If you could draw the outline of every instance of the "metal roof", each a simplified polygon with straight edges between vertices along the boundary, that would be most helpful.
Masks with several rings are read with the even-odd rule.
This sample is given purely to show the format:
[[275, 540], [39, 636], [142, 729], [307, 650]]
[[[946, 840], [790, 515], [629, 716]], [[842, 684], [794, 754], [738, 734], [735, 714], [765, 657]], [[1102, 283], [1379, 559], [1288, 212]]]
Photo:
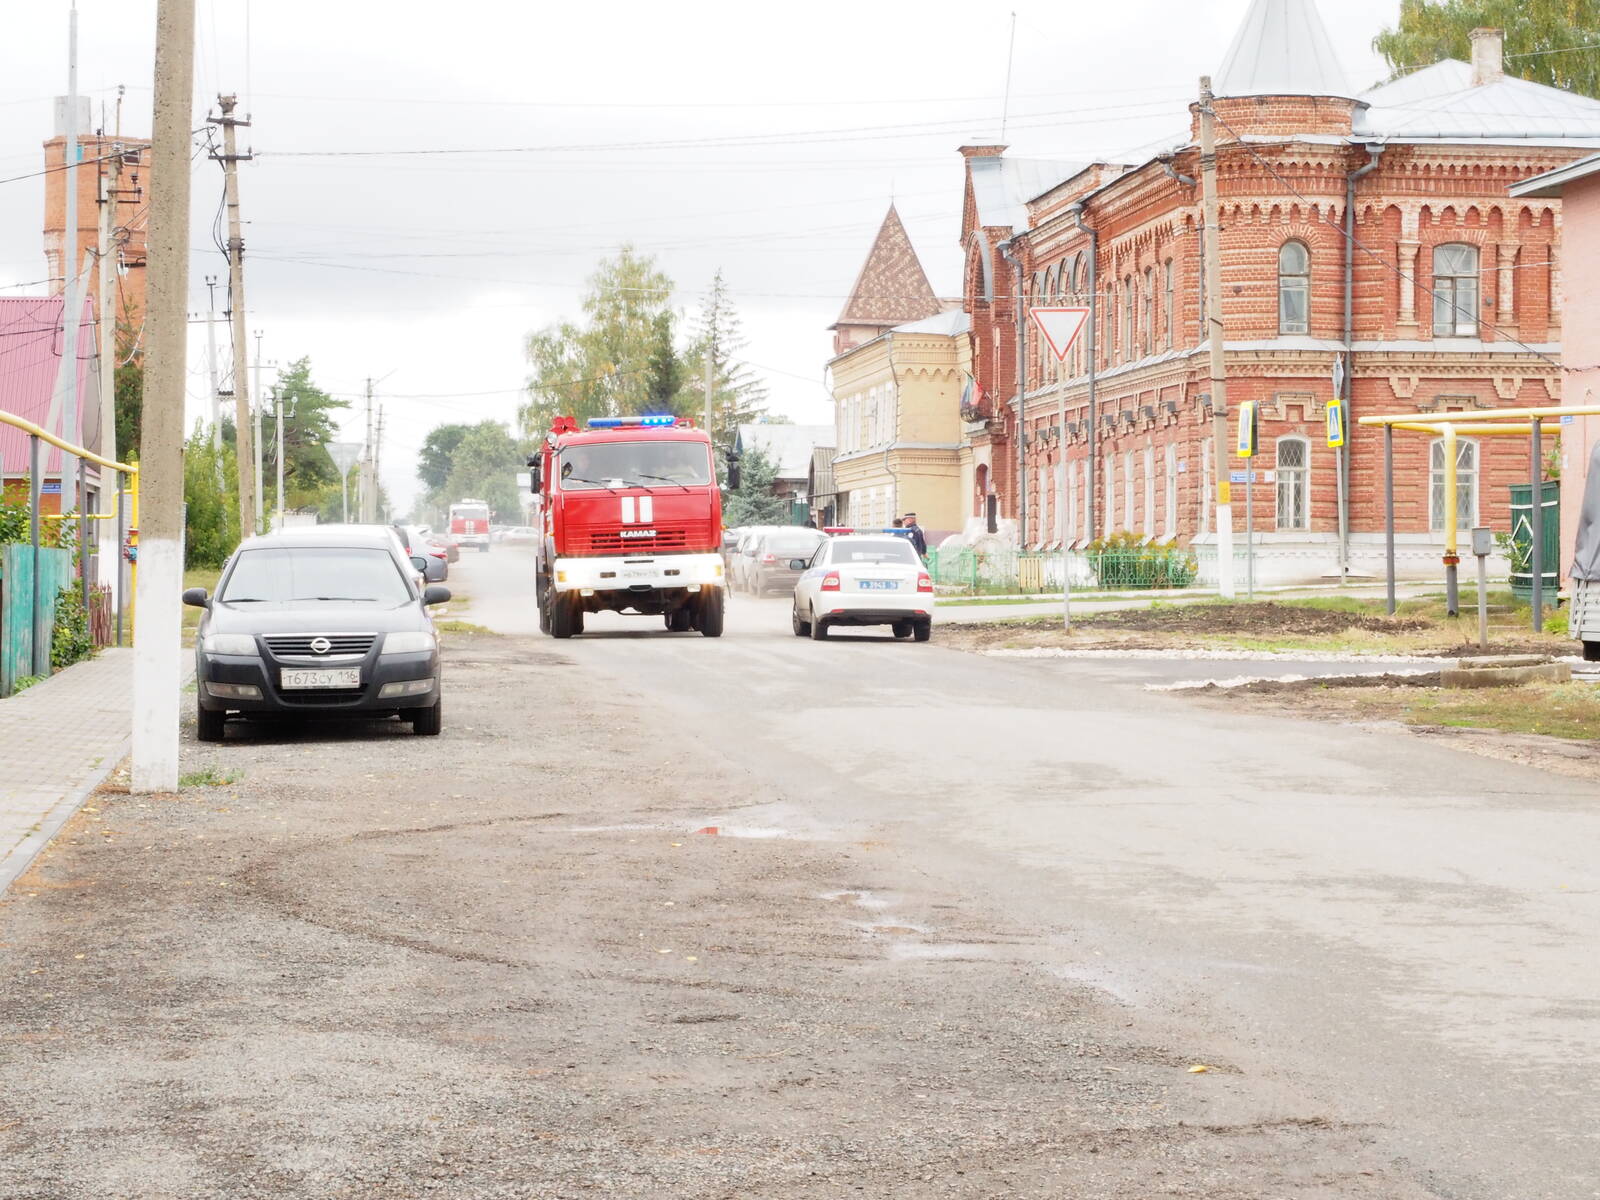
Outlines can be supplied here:
[[1312, 0], [1253, 0], [1213, 83], [1213, 94], [1223, 97], [1266, 95], [1349, 96], [1355, 95], [1339, 62], [1330, 37]]
[[1353, 129], [1355, 139], [1372, 141], [1429, 142], [1489, 141], [1520, 145], [1600, 146], [1600, 100], [1507, 75], [1474, 87], [1472, 66], [1459, 60], [1447, 59], [1362, 93], [1359, 98], [1366, 107], [1356, 112]]
[[890, 333], [925, 334], [944, 336], [955, 336], [970, 331], [970, 315], [963, 310], [955, 310], [894, 327]]
[[808, 477], [814, 448], [832, 447], [836, 440], [836, 431], [833, 425], [806, 425], [749, 423], [738, 425], [736, 444], [741, 453], [751, 447], [759, 447], [777, 468], [777, 478], [787, 480], [804, 480]]
[[[61, 319], [65, 301], [62, 295], [42, 297], [0, 297], [0, 410], [19, 416], [93, 451], [99, 450], [99, 395], [95, 331], [92, 304], [86, 300], [78, 337], [78, 429], [65, 430], [61, 412], [51, 421], [51, 406], [62, 353]], [[0, 474], [16, 477], [29, 471], [29, 436], [10, 424], [0, 423]], [[46, 445], [41, 447], [44, 475], [59, 474], [61, 452]]]
[[1023, 228], [1028, 222], [1025, 203], [1094, 165], [1090, 163], [1061, 160], [1018, 158], [1000, 155], [989, 157], [975, 157], [968, 160], [979, 224], [984, 227]]

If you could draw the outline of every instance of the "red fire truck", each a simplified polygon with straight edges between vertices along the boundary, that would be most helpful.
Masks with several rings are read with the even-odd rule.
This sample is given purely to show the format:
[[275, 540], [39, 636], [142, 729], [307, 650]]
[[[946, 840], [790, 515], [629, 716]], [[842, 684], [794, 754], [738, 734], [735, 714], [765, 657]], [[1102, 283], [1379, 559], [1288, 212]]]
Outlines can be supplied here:
[[557, 417], [539, 450], [528, 459], [540, 526], [536, 587], [541, 631], [560, 639], [582, 633], [585, 613], [605, 611], [662, 616], [667, 630], [720, 637], [724, 623], [724, 565], [720, 554], [721, 504], [709, 435], [685, 419], [666, 416], [592, 418], [582, 430], [574, 417]]
[[463, 499], [449, 507], [449, 533], [461, 548], [476, 546], [480, 552], [488, 552], [490, 548], [490, 514], [487, 504], [483, 500]]

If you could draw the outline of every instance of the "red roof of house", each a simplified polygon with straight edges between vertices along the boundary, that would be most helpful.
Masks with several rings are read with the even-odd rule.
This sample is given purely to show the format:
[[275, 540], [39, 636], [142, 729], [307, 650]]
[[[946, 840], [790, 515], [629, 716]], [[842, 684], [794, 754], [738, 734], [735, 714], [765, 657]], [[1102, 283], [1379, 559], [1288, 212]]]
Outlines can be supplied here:
[[[99, 450], [99, 409], [95, 327], [91, 302], [85, 300], [77, 347], [78, 422], [72, 431], [64, 426], [64, 412], [50, 412], [63, 350], [62, 314], [65, 299], [58, 295], [47, 297], [0, 297], [0, 411], [16, 414], [90, 450]], [[12, 425], [0, 423], [0, 476], [20, 476], [28, 473], [29, 436]], [[44, 475], [59, 474], [61, 451], [42, 445]]]

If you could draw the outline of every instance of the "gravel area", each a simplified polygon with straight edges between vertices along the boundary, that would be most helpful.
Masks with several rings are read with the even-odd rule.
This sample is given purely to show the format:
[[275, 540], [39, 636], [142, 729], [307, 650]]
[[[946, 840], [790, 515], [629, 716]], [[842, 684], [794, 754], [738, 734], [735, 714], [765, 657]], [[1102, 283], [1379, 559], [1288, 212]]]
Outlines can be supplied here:
[[184, 770], [233, 781], [152, 798], [107, 786], [0, 904], [0, 1195], [12, 1200], [76, 1197], [805, 1197], [1406, 1198], [1439, 1195], [1375, 1153], [1369, 1129], [1340, 1123], [1284, 1081], [1244, 1073], [1217, 1046], [1164, 1044], [1136, 1013], [1086, 983], [1094, 963], [1060, 969], [1058, 931], [994, 911], [888, 844], [849, 833], [784, 836], [741, 811], [785, 798], [781, 786], [731, 766], [710, 747], [663, 736], [642, 696], [589, 686], [573, 659], [547, 641], [464, 635], [450, 638], [445, 735], [418, 739], [397, 723], [324, 733], [269, 727], [232, 730], [222, 746], [184, 745]]

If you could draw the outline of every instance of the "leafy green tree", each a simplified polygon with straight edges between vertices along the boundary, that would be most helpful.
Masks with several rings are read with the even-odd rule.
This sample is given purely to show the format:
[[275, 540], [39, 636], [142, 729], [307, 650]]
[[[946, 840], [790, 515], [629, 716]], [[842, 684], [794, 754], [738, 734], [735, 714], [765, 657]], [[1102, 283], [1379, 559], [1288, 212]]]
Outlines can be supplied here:
[[777, 476], [777, 465], [759, 446], [746, 449], [740, 460], [740, 488], [726, 490], [724, 494], [724, 525], [732, 526], [788, 524], [790, 511], [789, 502], [773, 492]]
[[454, 453], [472, 426], [465, 423], [448, 423], [437, 426], [426, 435], [417, 458], [417, 476], [427, 490], [431, 492], [443, 490], [449, 476]]
[[604, 260], [590, 279], [582, 305], [583, 323], [561, 322], [531, 335], [526, 349], [534, 374], [528, 385], [529, 398], [518, 414], [523, 433], [534, 438], [542, 435], [555, 415], [571, 414], [581, 422], [590, 417], [646, 412], [651, 402], [651, 359], [660, 346], [660, 320], [664, 314], [671, 327], [673, 282], [658, 269], [653, 258], [624, 245], [615, 259]]
[[[285, 446], [284, 451], [285, 499], [287, 508], [320, 507], [330, 490], [337, 493], [340, 476], [326, 449], [326, 443], [336, 438], [335, 411], [349, 408], [348, 402], [331, 396], [312, 382], [309, 358], [302, 357], [281, 374], [276, 389], [282, 401]], [[278, 451], [276, 406], [269, 403], [262, 420], [265, 486], [270, 494], [275, 488], [275, 456]], [[267, 502], [275, 506], [277, 497], [270, 495]]]
[[738, 356], [747, 343], [740, 318], [719, 268], [703, 300], [693, 342], [685, 355], [686, 379], [678, 410], [699, 415], [704, 412], [704, 382], [708, 354], [712, 364], [712, 439], [724, 452], [731, 446], [739, 425], [755, 421], [766, 412], [767, 392], [764, 384]]
[[457, 447], [451, 461], [451, 469], [445, 485], [446, 504], [467, 497], [484, 500], [500, 523], [520, 524], [522, 509], [515, 478], [517, 473], [526, 469], [526, 451], [523, 444], [514, 439], [502, 423], [485, 421], [470, 428]]
[[220, 567], [239, 542], [239, 524], [237, 506], [237, 462], [232, 443], [225, 444], [220, 451], [213, 449], [210, 435], [203, 423], [197, 423], [184, 448], [185, 544], [185, 564], [189, 567]]
[[1600, 98], [1600, 53], [1593, 48], [1600, 39], [1600, 0], [1402, 0], [1398, 25], [1379, 34], [1372, 43], [1395, 75], [1448, 58], [1471, 61], [1470, 31], [1481, 26], [1504, 29], [1507, 72], [1520, 78]]

